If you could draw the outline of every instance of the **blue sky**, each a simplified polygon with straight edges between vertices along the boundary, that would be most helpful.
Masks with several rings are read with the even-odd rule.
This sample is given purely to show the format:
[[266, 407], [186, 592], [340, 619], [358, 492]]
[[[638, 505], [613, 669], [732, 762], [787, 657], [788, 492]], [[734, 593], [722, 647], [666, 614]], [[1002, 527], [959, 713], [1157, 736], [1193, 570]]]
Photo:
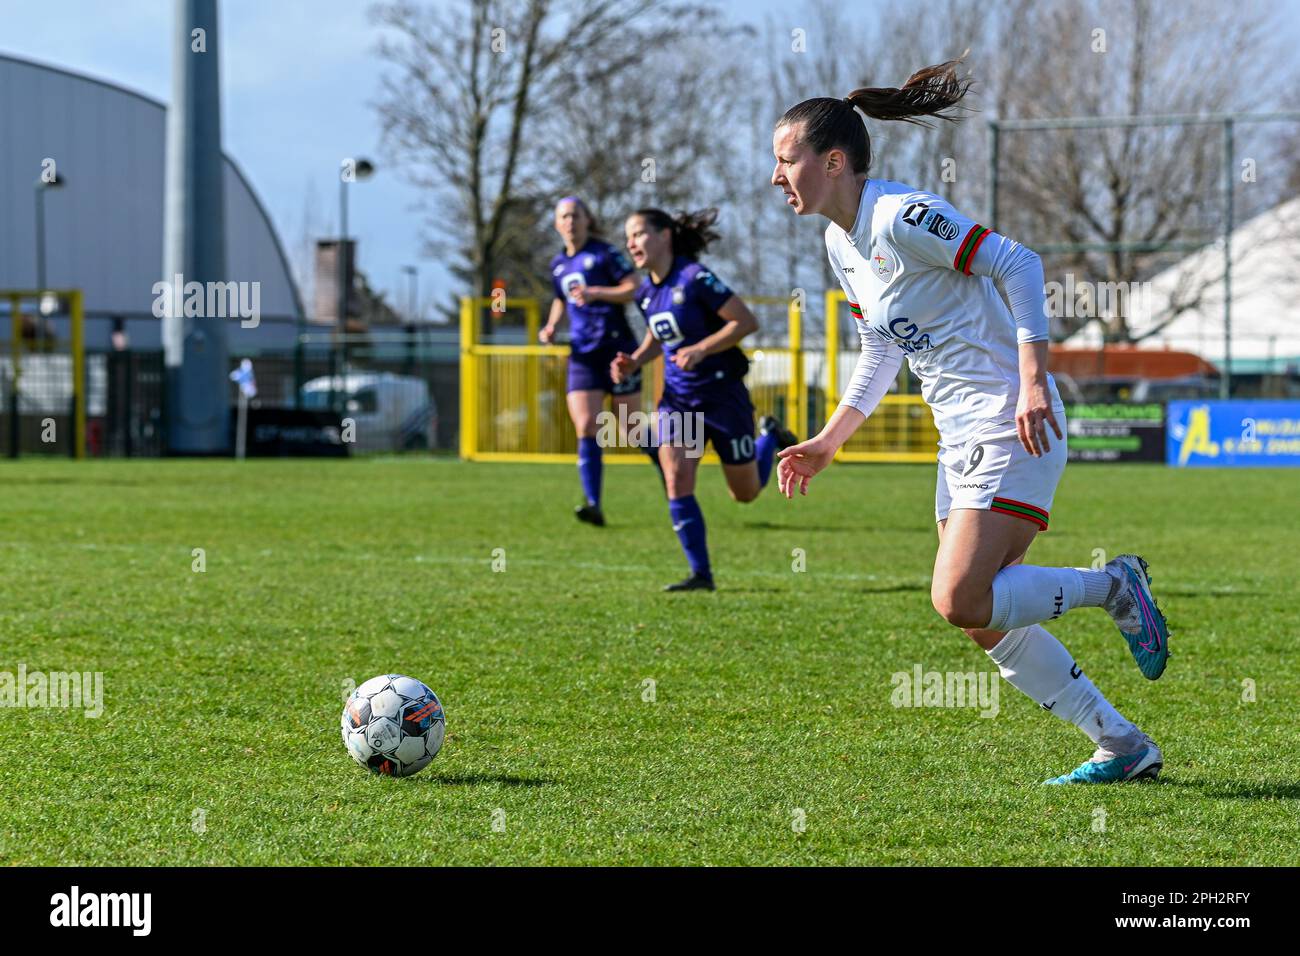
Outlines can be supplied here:
[[[359, 240], [359, 263], [375, 287], [392, 292], [390, 302], [405, 307], [408, 281], [399, 270], [408, 263], [419, 268], [420, 297], [425, 306], [451, 291], [450, 279], [437, 263], [419, 258], [420, 215], [413, 208], [419, 197], [396, 170], [383, 167], [378, 121], [370, 104], [376, 96], [383, 67], [372, 51], [378, 35], [367, 17], [368, 0], [219, 0], [223, 91], [223, 138], [226, 152], [241, 166], [269, 211], [289, 255], [294, 256], [302, 238], [304, 220], [311, 218], [321, 236], [337, 232], [337, 164], [342, 156], [365, 156], [375, 161], [379, 172], [371, 181], [353, 186], [349, 210], [349, 232]], [[55, 6], [36, 0], [0, 0], [0, 52], [21, 56], [118, 84], [166, 102], [171, 98], [170, 34], [173, 5], [171, 0], [64, 0]], [[737, 4], [750, 19], [777, 8], [775, 0]]]
[[[337, 165], [342, 156], [365, 156], [375, 161], [379, 171], [373, 180], [353, 187], [349, 232], [359, 239], [359, 263], [377, 289], [398, 290], [389, 300], [404, 307], [407, 287], [400, 270], [405, 263], [418, 266], [422, 303], [444, 300], [452, 285], [438, 264], [419, 257], [420, 214], [413, 208], [419, 197], [395, 169], [384, 167], [377, 119], [372, 106], [383, 69], [373, 50], [378, 35], [366, 16], [370, 0], [220, 0], [224, 146], [245, 172], [267, 208], [291, 258], [301, 244], [305, 219], [313, 222], [317, 236], [337, 231]], [[41, 0], [0, 0], [0, 52], [31, 58], [131, 88], [166, 102], [170, 99], [172, 0], [65, 0], [53, 6]], [[766, 16], [799, 10], [800, 4], [775, 0], [723, 0], [734, 16], [759, 25]]]

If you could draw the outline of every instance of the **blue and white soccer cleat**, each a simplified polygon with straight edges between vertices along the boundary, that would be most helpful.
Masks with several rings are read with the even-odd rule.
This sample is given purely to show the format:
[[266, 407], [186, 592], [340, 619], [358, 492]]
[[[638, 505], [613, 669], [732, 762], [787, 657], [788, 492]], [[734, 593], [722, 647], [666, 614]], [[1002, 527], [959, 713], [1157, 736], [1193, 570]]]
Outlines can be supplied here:
[[1112, 559], [1106, 566], [1106, 571], [1118, 580], [1104, 606], [1117, 625], [1143, 675], [1150, 680], [1157, 680], [1165, 670], [1169, 656], [1169, 637], [1167, 623], [1155, 600], [1150, 588], [1151, 580], [1146, 562], [1136, 555], [1126, 554]]
[[1163, 764], [1163, 755], [1150, 737], [1140, 734], [1136, 739], [1136, 749], [1132, 752], [1123, 754], [1099, 747], [1090, 759], [1070, 773], [1044, 781], [1044, 785], [1111, 783], [1157, 778]]

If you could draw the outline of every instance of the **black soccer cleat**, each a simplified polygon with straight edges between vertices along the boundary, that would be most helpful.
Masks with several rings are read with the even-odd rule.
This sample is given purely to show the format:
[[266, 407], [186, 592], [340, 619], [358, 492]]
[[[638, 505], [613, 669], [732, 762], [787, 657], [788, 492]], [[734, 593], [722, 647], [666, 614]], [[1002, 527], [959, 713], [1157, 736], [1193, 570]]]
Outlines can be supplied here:
[[760, 432], [764, 434], [770, 433], [775, 434], [777, 441], [777, 449], [780, 450], [798, 443], [799, 439], [790, 431], [784, 428], [779, 420], [775, 416], [767, 415], [760, 421]]
[[698, 590], [715, 591], [715, 586], [711, 576], [692, 573], [688, 578], [673, 584], [667, 585], [662, 589], [666, 592], [676, 592]]
[[601, 509], [595, 505], [585, 504], [575, 508], [575, 515], [578, 520], [598, 526], [604, 527], [605, 521]]

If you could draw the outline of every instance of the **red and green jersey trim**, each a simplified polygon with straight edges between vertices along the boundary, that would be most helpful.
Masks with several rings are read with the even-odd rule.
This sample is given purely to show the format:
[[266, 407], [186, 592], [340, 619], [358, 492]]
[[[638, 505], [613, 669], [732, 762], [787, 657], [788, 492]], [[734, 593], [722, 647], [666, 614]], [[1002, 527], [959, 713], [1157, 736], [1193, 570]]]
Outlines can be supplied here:
[[993, 497], [990, 510], [995, 512], [1019, 517], [1037, 524], [1041, 530], [1048, 530], [1049, 512], [1035, 506], [1009, 498]]
[[971, 275], [971, 264], [976, 253], [990, 230], [976, 223], [967, 233], [961, 244], [953, 262], [953, 268], [966, 275]]
[[864, 318], [862, 310], [858, 303], [850, 301], [849, 302], [850, 311], [853, 318], [858, 321], [864, 321]]

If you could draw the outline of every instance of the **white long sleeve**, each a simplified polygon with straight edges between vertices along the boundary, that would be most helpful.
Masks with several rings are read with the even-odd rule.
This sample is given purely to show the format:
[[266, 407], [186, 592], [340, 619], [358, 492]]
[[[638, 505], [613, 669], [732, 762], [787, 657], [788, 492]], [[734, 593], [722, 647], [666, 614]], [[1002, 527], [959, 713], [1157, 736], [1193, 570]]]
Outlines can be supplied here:
[[839, 405], [850, 405], [869, 418], [896, 379], [904, 357], [903, 352], [893, 342], [888, 342], [865, 327], [860, 327], [861, 351], [852, 376], [842, 395]]
[[861, 352], [850, 381], [843, 391], [839, 404], [852, 406], [869, 418], [896, 379], [904, 356], [896, 344], [874, 333], [860, 318], [861, 312], [845, 272], [833, 253], [828, 249], [829, 261], [853, 312], [858, 319], [857, 324], [861, 342]]
[[988, 276], [1001, 286], [1006, 295], [1017, 330], [1018, 344], [1049, 340], [1049, 325], [1047, 316], [1044, 274], [1040, 256], [1021, 244], [998, 233], [989, 232], [972, 258], [971, 273]]

